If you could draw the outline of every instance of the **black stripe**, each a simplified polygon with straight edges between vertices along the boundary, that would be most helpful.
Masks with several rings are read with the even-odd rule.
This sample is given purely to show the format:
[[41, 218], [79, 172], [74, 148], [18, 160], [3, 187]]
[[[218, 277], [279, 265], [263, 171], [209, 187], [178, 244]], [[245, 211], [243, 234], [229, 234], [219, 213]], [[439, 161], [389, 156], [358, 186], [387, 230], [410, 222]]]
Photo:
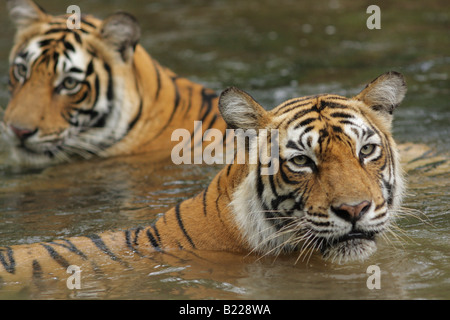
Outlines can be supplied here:
[[78, 30], [85, 34], [90, 34], [86, 29], [82, 28], [78, 29], [76, 30]]
[[69, 69], [68, 72], [77, 73], [82, 73], [84, 72], [80, 69], [76, 67], [73, 67]]
[[279, 195], [273, 199], [272, 198], [271, 204], [271, 208], [277, 212], [280, 205], [280, 204], [287, 200], [292, 199], [293, 197], [292, 193], [290, 193], [286, 195]]
[[352, 132], [355, 133], [355, 134], [359, 140], [360, 136], [360, 135], [358, 130], [354, 128], [351, 128]]
[[100, 87], [99, 77], [100, 76], [96, 75], [95, 84], [94, 82], [95, 94], [94, 101], [92, 105], [92, 106], [94, 109], [97, 103], [100, 91], [99, 87]]
[[32, 278], [37, 280], [41, 280], [43, 276], [43, 273], [42, 268], [38, 261], [34, 259], [32, 262]]
[[29, 53], [29, 51], [26, 51], [22, 52], [18, 53], [18, 54], [17, 56], [22, 58], [26, 60]]
[[176, 85], [177, 76], [175, 76], [171, 78], [172, 80], [175, 92], [174, 106], [174, 110], [173, 111], [170, 119], [169, 122], [170, 124], [171, 119], [172, 119], [175, 112], [179, 105], [180, 100], [181, 98], [180, 93], [178, 87], [177, 83]]
[[375, 211], [379, 210], [381, 208], [385, 205], [386, 201], [383, 200], [383, 202], [377, 205], [376, 206], [374, 210]]
[[85, 17], [82, 17], [81, 20], [82, 23], [85, 24], [90, 27], [95, 29], [97, 28], [94, 24], [87, 21]]
[[149, 241], [153, 248], [157, 251], [161, 251], [161, 248], [160, 248], [158, 243], [155, 238], [150, 231], [150, 229], [147, 229], [146, 234]]
[[310, 219], [306, 219], [306, 221], [316, 226], [323, 227], [325, 227], [330, 226], [330, 222], [329, 221], [323, 222], [318, 222]]
[[66, 28], [53, 28], [51, 29], [50, 29], [44, 33], [44, 35], [53, 34], [51, 33], [67, 32], [70, 30]]
[[47, 46], [52, 42], [57, 41], [54, 39], [47, 39], [40, 41], [38, 44], [40, 48], [41, 48], [45, 46]]
[[208, 190], [209, 186], [209, 184], [203, 192], [203, 200], [202, 198], [203, 208], [204, 215], [206, 218], [207, 214], [207, 208], [206, 197]]
[[347, 120], [340, 120], [339, 122], [340, 124], [344, 124], [344, 125], [346, 124], [359, 127], [360, 126], [351, 121]]
[[385, 212], [380, 213], [371, 219], [372, 221], [375, 220], [385, 217], [387, 213], [387, 210], [383, 211]]
[[133, 252], [135, 252], [136, 251], [131, 242], [130, 235], [130, 230], [125, 230], [125, 240], [127, 248], [128, 248]]
[[183, 233], [186, 238], [191, 245], [194, 249], [196, 248], [192, 240], [185, 229], [181, 218], [180, 208], [180, 204], [178, 204], [175, 208], [176, 218], [178, 222], [179, 226]]
[[116, 261], [123, 265], [128, 266], [128, 264], [123, 261], [114, 254], [106, 245], [99, 235], [95, 234], [94, 234], [87, 236], [94, 244], [98, 249], [110, 257], [111, 260]]
[[363, 136], [366, 136], [366, 140], [367, 139], [373, 136], [374, 134], [375, 136], [375, 131], [374, 131], [370, 128], [366, 129], [368, 130], [363, 130]]
[[190, 110], [192, 106], [192, 91], [193, 91], [192, 87], [189, 87], [187, 88], [188, 92], [188, 96], [187, 94], [188, 98], [187, 99], [188, 103], [186, 108], [185, 109], [185, 113], [183, 114], [188, 115]]
[[75, 52], [75, 48], [73, 46], [70, 42], [64, 41], [63, 43], [66, 50]]
[[[8, 273], [14, 274], [15, 272], [15, 268], [16, 264], [13, 255], [13, 249], [7, 246], [6, 247], [0, 248], [0, 262]], [[5, 250], [6, 252], [6, 257], [4, 254]]]
[[261, 201], [262, 203], [262, 198], [263, 194], [265, 187], [264, 189], [264, 184], [262, 180], [261, 169], [261, 161], [258, 161], [257, 173], [257, 180], [256, 184], [257, 188], [257, 193], [258, 197]]
[[308, 212], [308, 215], [317, 217], [322, 218], [328, 218], [329, 216], [327, 214], [314, 212]]
[[[71, 61], [71, 59], [67, 51], [63, 51], [63, 53], [66, 58], [67, 59]], [[65, 70], [65, 66], [64, 64], [64, 68]]]
[[331, 94], [325, 94], [327, 95], [323, 95], [323, 99], [324, 98], [331, 100], [339, 100], [348, 101], [349, 99], [345, 97], [337, 95]]
[[[311, 99], [313, 97], [311, 96], [305, 96], [307, 97], [298, 98], [286, 103], [285, 105], [280, 106], [276, 113], [277, 114], [281, 113], [279, 112], [287, 113], [296, 108], [302, 107], [312, 103], [311, 101], [305, 102], [307, 103], [298, 104], [300, 102]], [[287, 110], [283, 110], [286, 108], [293, 105], [293, 104], [297, 104], [291, 108]]]
[[299, 128], [307, 125], [317, 120], [317, 118], [309, 118], [307, 119], [306, 119], [297, 124], [294, 129], [298, 129]]
[[64, 268], [67, 269], [71, 264], [62, 256], [55, 250], [49, 245], [42, 243], [40, 243], [48, 252], [51, 258]]
[[312, 146], [312, 138], [310, 135], [307, 139], [307, 144], [310, 149]]
[[291, 117], [289, 117], [289, 119], [287, 123], [287, 127], [288, 126], [293, 122], [304, 116], [309, 113], [314, 112], [319, 112], [319, 111], [316, 105], [314, 105], [310, 108], [305, 110], [301, 110], [296, 113]]
[[93, 118], [98, 115], [98, 112], [94, 110], [90, 109], [87, 110], [78, 108], [73, 108], [78, 114], [83, 115], [87, 115]]
[[75, 40], [80, 44], [82, 44], [82, 40], [80, 35], [76, 32], [72, 31], [72, 32], [74, 35]]
[[88, 65], [87, 69], [85, 73], [85, 74], [86, 79], [88, 77], [94, 72], [93, 59], [91, 59], [90, 63]]
[[[98, 113], [97, 111], [89, 110], [78, 109], [79, 111], [83, 111], [83, 114], [90, 114], [91, 118], [93, 118], [98, 115]], [[89, 89], [87, 89], [84, 93], [79, 99], [74, 102], [74, 104], [79, 104], [86, 99], [89, 93]]]
[[164, 126], [161, 129], [152, 139], [153, 140], [154, 140], [159, 137], [159, 136], [168, 126], [174, 117], [178, 108], [180, 99], [180, 96], [177, 84], [176, 85], [176, 81], [177, 77], [175, 76], [171, 78], [174, 88], [175, 92], [175, 96], [174, 103], [172, 112], [168, 120]]
[[145, 228], [141, 227], [137, 227], [135, 230], [134, 238], [133, 240], [133, 244], [137, 246], [138, 244], [138, 240], [140, 232], [141, 231]]
[[347, 119], [354, 118], [354, 116], [353, 115], [341, 112], [335, 112], [330, 115], [332, 117], [339, 118], [343, 118]]
[[105, 61], [104, 65], [104, 69], [107, 71], [108, 75], [108, 80], [107, 95], [107, 99], [110, 101], [112, 101], [114, 97], [113, 79], [112, 74], [111, 67]]
[[209, 89], [203, 88], [201, 93], [202, 99], [202, 105], [201, 109], [202, 111], [205, 107], [206, 109], [201, 119], [201, 121], [204, 121], [211, 111], [213, 104], [213, 100], [217, 98], [217, 94]]
[[228, 177], [230, 173], [232, 165], [233, 164], [229, 164], [227, 169], [226, 176]]
[[314, 129], [314, 126], [310, 126], [306, 127], [303, 131], [301, 135], [301, 137], [305, 134]]
[[53, 73], [57, 74], [56, 73], [57, 70], [56, 69], [58, 64], [59, 56], [59, 55], [56, 51], [53, 55], [53, 56], [54, 65], [53, 70], [54, 68]]
[[294, 149], [300, 151], [302, 151], [297, 145], [294, 141], [291, 140], [290, 139], [286, 145], [287, 148]]
[[387, 181], [385, 181], [383, 180], [384, 187], [386, 188], [388, 193], [388, 197], [387, 202], [389, 206], [391, 206], [393, 202], [393, 186]]
[[350, 109], [352, 108], [347, 105], [341, 104], [334, 102], [323, 100], [320, 101], [319, 110], [322, 110], [326, 108], [337, 109]]
[[155, 100], [157, 100], [158, 99], [161, 88], [161, 80], [159, 68], [157, 64], [153, 61], [154, 68], [156, 73], [157, 87], [156, 86]]
[[159, 232], [155, 224], [153, 224], [151, 225], [153, 230], [154, 230], [155, 236], [156, 234], [157, 240], [160, 244], [161, 242], [161, 240]]
[[141, 227], [139, 227], [134, 230], [134, 237], [132, 241], [131, 238], [131, 230], [127, 230], [123, 233], [125, 233], [126, 245], [132, 252], [142, 257], [143, 256], [145, 256], [136, 248], [133, 246], [138, 246], [138, 239], [140, 231], [144, 228]]
[[129, 124], [127, 130], [127, 132], [131, 131], [140, 118], [142, 114], [143, 107], [143, 103], [142, 99], [141, 99], [138, 112], [136, 116]]
[[342, 133], [343, 131], [341, 127], [336, 126], [332, 125], [334, 126], [331, 126], [332, 130], [337, 133]]
[[81, 257], [85, 260], [87, 260], [87, 256], [82, 252], [69, 240], [63, 239], [65, 240], [63, 240], [66, 244], [54, 242], [49, 242], [50, 244], [59, 246], [67, 249], [71, 252], [76, 254]]
[[320, 153], [322, 153], [322, 144], [325, 139], [328, 139], [329, 136], [329, 132], [325, 129], [327, 128], [324, 128], [319, 131], [319, 137], [318, 141], [320, 149]]
[[[284, 182], [288, 184], [297, 184], [297, 181], [294, 181], [290, 180], [286, 174], [283, 169], [280, 170], [281, 173], [281, 177]], [[282, 163], [283, 161], [284, 163], [284, 160], [280, 159]], [[282, 167], [283, 167], [281, 162], [280, 165]], [[288, 165], [287, 168], [289, 169]]]
[[220, 174], [218, 177], [218, 180], [216, 184], [217, 188], [217, 193], [218, 195], [215, 201], [216, 210], [219, 218], [223, 224], [223, 222], [221, 218], [221, 213], [218, 202], [221, 196], [222, 192], [221, 193], [220, 181], [222, 177]]
[[[371, 160], [371, 162], [375, 162], [379, 160], [383, 157], [383, 152], [379, 152], [381, 153], [375, 158]], [[380, 171], [382, 171], [381, 169]]]
[[275, 175], [269, 175], [269, 181], [272, 192], [276, 198], [277, 196], [278, 198], [278, 193], [276, 189], [276, 186], [274, 178]]

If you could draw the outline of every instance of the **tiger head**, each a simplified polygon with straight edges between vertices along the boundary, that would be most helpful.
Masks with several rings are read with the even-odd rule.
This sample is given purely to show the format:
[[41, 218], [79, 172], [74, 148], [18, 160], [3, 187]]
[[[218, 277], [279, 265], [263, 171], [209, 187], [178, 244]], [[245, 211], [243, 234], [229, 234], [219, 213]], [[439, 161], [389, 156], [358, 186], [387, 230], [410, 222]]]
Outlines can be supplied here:
[[287, 251], [300, 250], [300, 258], [319, 248], [326, 259], [342, 262], [368, 258], [376, 249], [375, 239], [390, 228], [402, 197], [403, 183], [396, 146], [390, 130], [393, 110], [404, 98], [406, 87], [403, 76], [393, 71], [382, 75], [366, 86], [362, 92], [352, 98], [326, 94], [288, 100], [269, 112], [263, 109], [252, 97], [236, 88], [230, 88], [222, 93], [219, 104], [223, 117], [231, 128], [252, 129], [278, 129], [278, 138], [279, 150], [278, 165], [278, 170], [268, 175], [261, 174], [264, 164], [245, 165], [245, 172], [233, 192], [231, 206], [236, 222], [249, 245], [253, 250], [268, 254]]
[[3, 136], [11, 147], [17, 161], [24, 164], [45, 164], [70, 160], [74, 156], [87, 158], [93, 154], [100, 154], [105, 149], [121, 139], [128, 132], [139, 109], [139, 98], [134, 67], [132, 62], [140, 35], [140, 30], [136, 21], [132, 16], [124, 13], [117, 13], [102, 21], [89, 16], [81, 16], [78, 27], [68, 16], [53, 16], [46, 13], [30, 0], [7, 0], [10, 15], [17, 29], [15, 43], [10, 54], [9, 86], [11, 97], [0, 126]]

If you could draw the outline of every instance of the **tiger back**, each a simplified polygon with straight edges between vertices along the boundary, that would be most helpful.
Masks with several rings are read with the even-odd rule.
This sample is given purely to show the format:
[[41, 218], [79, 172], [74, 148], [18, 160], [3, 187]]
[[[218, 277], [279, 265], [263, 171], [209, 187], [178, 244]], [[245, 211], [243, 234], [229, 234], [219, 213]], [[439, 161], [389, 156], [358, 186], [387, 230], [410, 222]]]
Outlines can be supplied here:
[[[319, 253], [325, 259], [338, 263], [365, 260], [377, 250], [377, 240], [393, 231], [403, 195], [403, 178], [396, 146], [391, 133], [392, 114], [405, 95], [406, 85], [402, 74], [389, 72], [372, 81], [361, 93], [352, 98], [329, 94], [325, 94], [292, 99], [269, 111], [260, 106], [250, 95], [236, 88], [226, 89], [220, 97], [219, 107], [223, 117], [230, 128], [247, 130], [255, 128], [259, 135], [265, 129], [278, 130], [277, 139], [267, 136], [258, 142], [264, 152], [276, 144], [279, 152], [271, 161], [239, 164], [236, 160], [222, 169], [200, 194], [179, 204], [160, 217], [151, 225], [137, 228], [25, 245], [0, 247], [0, 277], [5, 282], [18, 282], [31, 279], [37, 281], [48, 276], [67, 279], [67, 266], [74, 264], [92, 272], [113, 273], [131, 267], [141, 256], [150, 264], [155, 254], [159, 257], [176, 257], [178, 252], [197, 252], [207, 257], [209, 253], [225, 252], [261, 256], [272, 256], [291, 253], [300, 258]], [[275, 163], [276, 170], [263, 174], [263, 170]], [[246, 145], [244, 149], [248, 156], [254, 147]]]
[[[139, 43], [141, 31], [135, 18], [125, 13], [116, 13], [102, 21], [89, 15], [82, 15], [79, 28], [68, 28], [68, 16], [53, 16], [46, 13], [31, 0], [10, 0], [6, 3], [17, 30], [14, 45], [10, 54], [10, 79], [9, 86], [11, 97], [0, 126], [3, 137], [11, 148], [12, 159], [16, 164], [35, 165], [44, 165], [94, 157], [107, 157], [140, 153], [151, 153], [153, 159], [168, 158], [176, 142], [170, 138], [175, 129], [187, 129], [194, 137], [194, 131], [199, 132], [212, 128], [224, 130], [226, 126], [218, 111], [217, 105], [218, 97], [214, 91], [177, 75], [154, 60]], [[191, 141], [191, 146], [202, 146], [202, 141]], [[202, 127], [194, 127], [194, 120], [201, 121]]]

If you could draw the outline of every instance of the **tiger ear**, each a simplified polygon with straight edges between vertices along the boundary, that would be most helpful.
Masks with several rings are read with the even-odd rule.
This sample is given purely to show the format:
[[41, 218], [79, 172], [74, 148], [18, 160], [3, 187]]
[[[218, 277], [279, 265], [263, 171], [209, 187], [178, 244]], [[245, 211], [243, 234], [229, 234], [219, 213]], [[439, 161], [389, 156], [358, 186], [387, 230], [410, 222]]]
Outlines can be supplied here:
[[13, 22], [16, 26], [19, 29], [27, 27], [34, 23], [46, 19], [47, 15], [43, 9], [37, 5], [34, 1], [30, 0], [7, 0], [7, 7], [10, 16]]
[[401, 73], [392, 71], [381, 75], [368, 84], [360, 93], [353, 98], [363, 102], [379, 114], [391, 121], [393, 112], [394, 110], [403, 100], [407, 90], [405, 78]]
[[124, 62], [129, 61], [134, 54], [135, 48], [139, 41], [141, 33], [140, 27], [135, 17], [127, 13], [119, 12], [107, 17], [103, 22], [100, 28], [100, 37], [110, 46], [116, 51], [120, 53]]
[[259, 104], [247, 93], [235, 87], [231, 87], [222, 92], [219, 99], [219, 109], [224, 120], [231, 129], [255, 129], [264, 128], [268, 122], [267, 111]]

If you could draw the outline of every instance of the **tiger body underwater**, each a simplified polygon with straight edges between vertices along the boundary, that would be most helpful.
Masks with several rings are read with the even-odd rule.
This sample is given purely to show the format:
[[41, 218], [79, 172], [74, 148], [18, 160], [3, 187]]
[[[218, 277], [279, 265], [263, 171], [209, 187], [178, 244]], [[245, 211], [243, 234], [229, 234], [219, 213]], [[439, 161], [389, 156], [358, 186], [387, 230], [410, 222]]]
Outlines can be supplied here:
[[[402, 199], [403, 181], [396, 146], [391, 134], [392, 111], [404, 98], [406, 87], [403, 76], [395, 72], [389, 72], [378, 77], [356, 96], [352, 98], [329, 94], [292, 99], [267, 112], [248, 94], [236, 88], [228, 88], [220, 95], [219, 108], [229, 128], [247, 130], [278, 129], [278, 160], [278, 169], [269, 174], [262, 174], [262, 170], [271, 164], [232, 163], [225, 166], [205, 189], [195, 197], [184, 201], [168, 211], [149, 226], [39, 243], [0, 247], [0, 278], [5, 282], [27, 279], [40, 279], [47, 276], [67, 278], [66, 268], [70, 265], [78, 265], [84, 270], [105, 269], [109, 272], [117, 272], [114, 266], [127, 264], [137, 257], [150, 257], [154, 255], [175, 255], [179, 252], [227, 252], [256, 256], [276, 256], [282, 254], [292, 254], [299, 259], [319, 251], [326, 260], [342, 263], [367, 259], [376, 251], [376, 238], [386, 237], [395, 225], [395, 219]], [[269, 138], [261, 149], [270, 148], [275, 141]]]
[[[191, 132], [215, 128], [225, 131], [226, 125], [220, 115], [217, 104], [218, 95], [212, 90], [179, 76], [153, 59], [138, 42], [141, 32], [135, 18], [125, 13], [116, 13], [102, 21], [90, 15], [82, 15], [79, 27], [68, 28], [68, 16], [53, 16], [46, 13], [30, 0], [7, 0], [10, 15], [17, 29], [14, 45], [10, 54], [9, 88], [11, 97], [0, 125], [0, 131], [10, 148], [14, 164], [43, 166], [92, 156], [107, 157], [151, 152], [153, 158], [168, 158], [175, 142], [170, 141], [173, 129], [184, 128]], [[192, 128], [195, 120], [201, 120], [204, 128]]]

